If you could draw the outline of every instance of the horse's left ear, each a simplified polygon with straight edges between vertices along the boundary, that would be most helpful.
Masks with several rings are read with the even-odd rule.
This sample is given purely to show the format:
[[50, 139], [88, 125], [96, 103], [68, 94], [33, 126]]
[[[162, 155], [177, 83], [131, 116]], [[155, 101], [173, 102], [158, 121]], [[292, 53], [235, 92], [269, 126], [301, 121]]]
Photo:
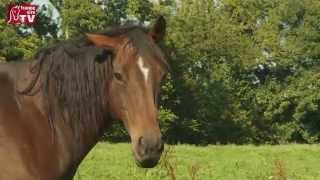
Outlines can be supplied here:
[[118, 47], [122, 44], [123, 40], [123, 38], [119, 37], [112, 37], [105, 35], [99, 34], [95, 34], [87, 33], [86, 35], [88, 40], [94, 44], [99, 47], [106, 48], [112, 50], [117, 50]]
[[149, 34], [156, 43], [160, 41], [164, 38], [166, 31], [166, 21], [163, 16], [159, 16], [156, 21], [155, 23], [149, 32]]

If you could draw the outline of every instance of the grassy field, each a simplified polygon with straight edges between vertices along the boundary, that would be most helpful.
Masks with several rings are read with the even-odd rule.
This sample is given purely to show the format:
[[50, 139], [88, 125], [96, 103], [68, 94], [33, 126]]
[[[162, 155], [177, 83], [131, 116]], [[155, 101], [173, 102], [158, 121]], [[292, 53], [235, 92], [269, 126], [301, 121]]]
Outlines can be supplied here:
[[135, 164], [131, 152], [129, 144], [119, 144], [99, 143], [96, 147], [87, 157], [80, 167], [75, 178], [77, 180], [137, 180], [161, 180], [166, 179], [170, 180], [174, 179], [181, 180], [256, 180], [268, 180], [277, 179], [282, 180], [286, 179], [295, 180], [320, 180], [320, 145], [292, 145], [270, 146], [237, 146], [233, 145], [221, 146], [211, 146], [201, 147], [186, 145], [166, 146], [166, 151], [160, 163], [156, 168], [148, 170], [138, 168]]

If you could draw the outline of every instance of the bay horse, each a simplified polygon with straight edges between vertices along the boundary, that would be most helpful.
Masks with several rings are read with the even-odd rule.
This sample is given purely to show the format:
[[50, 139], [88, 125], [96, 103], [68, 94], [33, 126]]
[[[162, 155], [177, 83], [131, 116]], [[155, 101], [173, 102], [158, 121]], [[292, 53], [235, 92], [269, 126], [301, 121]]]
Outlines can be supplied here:
[[25, 61], [13, 63], [0, 63], [0, 179], [9, 180], [68, 180], [73, 178], [79, 165], [89, 151], [93, 148], [110, 124], [116, 120], [122, 121], [130, 136], [132, 149], [137, 165], [144, 168], [152, 168], [158, 163], [164, 148], [157, 117], [158, 109], [157, 105], [161, 79], [167, 74], [168, 64], [157, 43], [165, 36], [166, 23], [164, 17], [159, 17], [151, 28], [136, 26], [114, 28], [102, 33], [93, 33], [74, 41], [59, 43], [50, 47], [39, 50], [32, 61]]

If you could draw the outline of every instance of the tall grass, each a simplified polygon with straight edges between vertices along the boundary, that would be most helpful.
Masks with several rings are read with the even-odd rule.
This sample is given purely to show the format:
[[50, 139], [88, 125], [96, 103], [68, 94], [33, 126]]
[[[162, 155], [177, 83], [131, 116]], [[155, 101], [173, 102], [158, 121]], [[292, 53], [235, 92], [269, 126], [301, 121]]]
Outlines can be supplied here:
[[290, 179], [287, 176], [286, 167], [285, 162], [281, 160], [275, 160], [274, 163], [275, 168], [274, 169], [274, 173], [277, 180], [285, 180]]
[[170, 179], [172, 180], [176, 180], [176, 178], [177, 162], [174, 156], [174, 150], [173, 146], [169, 146], [164, 152], [160, 162], [160, 168], [164, 168], [166, 170], [168, 177], [172, 178]]

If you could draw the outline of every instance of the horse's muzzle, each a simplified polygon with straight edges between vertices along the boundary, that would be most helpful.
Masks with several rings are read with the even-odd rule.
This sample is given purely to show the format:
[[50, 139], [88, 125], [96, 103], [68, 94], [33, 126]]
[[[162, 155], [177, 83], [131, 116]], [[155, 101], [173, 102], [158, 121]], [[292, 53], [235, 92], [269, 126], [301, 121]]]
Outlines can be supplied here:
[[160, 138], [152, 138], [144, 137], [140, 136], [136, 144], [135, 149], [135, 154], [136, 162], [139, 167], [146, 168], [152, 168], [156, 166], [159, 160], [164, 149], [164, 143], [162, 139]]

